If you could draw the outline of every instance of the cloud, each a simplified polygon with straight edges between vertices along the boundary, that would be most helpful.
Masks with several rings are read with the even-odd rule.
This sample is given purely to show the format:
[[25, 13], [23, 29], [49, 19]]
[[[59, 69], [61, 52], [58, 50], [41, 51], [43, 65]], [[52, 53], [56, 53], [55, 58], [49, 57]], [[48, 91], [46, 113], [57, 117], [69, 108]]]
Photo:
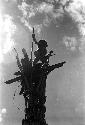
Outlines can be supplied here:
[[71, 50], [74, 51], [75, 50], [77, 45], [77, 41], [75, 37], [71, 37], [65, 36], [63, 39], [63, 43], [65, 44], [66, 48]]
[[54, 0], [46, 0], [46, 2], [51, 3], [51, 4], [54, 3]]
[[42, 2], [38, 8], [38, 10], [41, 14], [43, 12], [48, 13], [52, 11], [53, 9], [53, 5], [45, 2]]
[[23, 24], [30, 30], [28, 31], [32, 31], [32, 27], [29, 23], [29, 20], [27, 20], [23, 17], [20, 18], [20, 19]]
[[73, 1], [68, 7], [67, 9], [66, 7], [66, 13], [67, 11], [72, 18], [78, 25], [78, 28], [81, 34], [81, 35], [85, 35], [84, 31], [85, 33], [85, 25], [84, 27], [85, 21], [85, 1], [81, 0], [73, 0]]
[[26, 23], [27, 21], [29, 26], [29, 18], [34, 17], [37, 13], [44, 14], [43, 25], [47, 27], [47, 25], [48, 27], [50, 23], [54, 20], [55, 23], [56, 18], [61, 18], [63, 16], [63, 12], [62, 8], [58, 8], [57, 10], [54, 9], [54, 5], [51, 3], [44, 2], [38, 3], [34, 4], [36, 5], [32, 4], [28, 4], [30, 5], [26, 4], [26, 2], [22, 2], [22, 4], [20, 5], [18, 5], [19, 11], [20, 9], [23, 15], [23, 20], [26, 20], [24, 21], [23, 21], [26, 26], [28, 27], [30, 27], [26, 25], [28, 24]]
[[5, 15], [4, 27], [3, 28], [4, 33], [2, 34], [6, 34], [5, 42], [4, 45], [3, 49], [3, 53], [7, 53], [10, 52], [15, 45], [15, 43], [13, 39], [13, 36], [16, 30], [16, 26], [13, 24], [12, 17], [8, 16], [10, 15]]
[[72, 1], [69, 5], [69, 6], [65, 8], [65, 10], [70, 16], [76, 24], [78, 28], [78, 30], [80, 34], [80, 44], [79, 49], [81, 53], [82, 51], [82, 54], [85, 50], [85, 1], [83, 0], [72, 0]]
[[26, 17], [28, 13], [28, 11], [26, 10], [28, 6], [26, 3], [27, 2], [22, 2], [22, 4], [20, 5], [18, 5], [19, 11], [20, 9], [23, 15], [23, 17]]
[[0, 11], [0, 64], [4, 63], [5, 59], [5, 55], [6, 55], [12, 52], [12, 51], [15, 46], [14, 33], [15, 35], [16, 29], [17, 29], [15, 23], [14, 25], [13, 18], [12, 17], [6, 14], [4, 16]]
[[52, 3], [54, 2], [49, 3], [43, 2], [39, 5], [38, 10], [39, 11], [37, 12], [42, 13], [45, 15], [43, 21], [43, 25], [47, 27], [52, 23], [50, 22], [54, 22], [57, 26], [57, 19], [61, 19], [63, 16], [64, 11], [63, 11], [62, 7], [61, 7], [57, 9], [56, 10], [53, 4]]
[[45, 17], [43, 21], [43, 25], [47, 27], [48, 27], [51, 22], [52, 19], [47, 15], [45, 15]]
[[40, 25], [35, 25], [35, 28], [39, 34], [41, 32], [42, 24]]
[[17, 0], [3, 0], [6, 2], [15, 2], [16, 4]]
[[20, 5], [18, 5], [19, 10], [22, 12], [22, 17], [20, 17], [21, 22], [30, 30], [28, 31], [32, 31], [32, 27], [30, 23], [29, 24], [29, 19], [34, 16], [35, 16], [36, 12], [34, 7], [32, 6], [34, 5], [29, 5], [25, 2], [21, 2], [23, 3]]
[[85, 54], [85, 37], [83, 37], [79, 40], [81, 41], [79, 48], [80, 52], [83, 54]]
[[[55, 22], [56, 25], [58, 25], [57, 22], [58, 19], [60, 19], [64, 18], [64, 14], [67, 13], [69, 14], [67, 15], [70, 15], [74, 22], [76, 22], [78, 29], [81, 35], [84, 36], [85, 34], [85, 24], [84, 26], [85, 20], [85, 1], [83, 0], [71, 0], [69, 3], [69, 0], [59, 0], [61, 1], [55, 0], [56, 1], [52, 0], [53, 1], [49, 0], [46, 0], [46, 2], [42, 2], [40, 3], [36, 2], [36, 4], [32, 3], [34, 4], [27, 4], [26, 2], [22, 2], [22, 4], [17, 7], [22, 11], [23, 16], [22, 20], [24, 21], [22, 21], [25, 25], [25, 27], [26, 25], [31, 32], [32, 28], [30, 24], [29, 25], [29, 20], [30, 18], [35, 16], [37, 13], [44, 14], [43, 25], [47, 27], [49, 26], [52, 21]], [[63, 6], [65, 6], [65, 11], [63, 10]], [[54, 3], [55, 1], [55, 5]]]

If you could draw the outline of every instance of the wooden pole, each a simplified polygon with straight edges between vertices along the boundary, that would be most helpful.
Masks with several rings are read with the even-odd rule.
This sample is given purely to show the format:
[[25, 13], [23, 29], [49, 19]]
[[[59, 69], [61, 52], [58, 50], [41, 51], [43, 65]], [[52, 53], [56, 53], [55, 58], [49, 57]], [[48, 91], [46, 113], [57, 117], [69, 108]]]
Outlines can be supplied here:
[[[33, 42], [32, 40], [32, 44], [31, 53], [31, 57], [32, 67], [33, 65]], [[34, 33], [34, 26], [33, 28], [33, 35]]]

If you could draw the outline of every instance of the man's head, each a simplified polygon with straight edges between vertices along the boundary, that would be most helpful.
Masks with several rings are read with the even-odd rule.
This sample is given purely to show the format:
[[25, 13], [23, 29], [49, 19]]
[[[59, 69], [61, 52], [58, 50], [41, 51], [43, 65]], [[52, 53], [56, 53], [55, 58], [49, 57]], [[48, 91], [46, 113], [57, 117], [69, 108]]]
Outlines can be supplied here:
[[46, 41], [44, 40], [40, 40], [38, 43], [39, 48], [40, 47], [44, 47], [44, 48], [48, 47], [48, 45]]

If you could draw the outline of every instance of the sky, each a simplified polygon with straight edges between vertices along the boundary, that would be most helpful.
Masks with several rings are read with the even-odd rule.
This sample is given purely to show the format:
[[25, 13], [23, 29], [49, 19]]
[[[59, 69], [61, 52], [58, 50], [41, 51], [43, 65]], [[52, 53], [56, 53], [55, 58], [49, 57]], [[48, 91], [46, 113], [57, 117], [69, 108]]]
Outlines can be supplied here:
[[[18, 88], [19, 83], [15, 83], [10, 85], [7, 85], [3, 82], [9, 79], [14, 78], [13, 73], [18, 70], [15, 57], [16, 55], [13, 49], [14, 46], [19, 54], [20, 59], [23, 57], [21, 49], [22, 50], [23, 46], [27, 51], [30, 58], [30, 54], [32, 39], [32, 27], [35, 27], [36, 40], [45, 39], [48, 43], [47, 51], [53, 50], [56, 55], [50, 58], [50, 63], [51, 65], [62, 61], [66, 61], [66, 64], [62, 68], [56, 69], [51, 73], [49, 75], [47, 79], [47, 85], [46, 90], [47, 100], [46, 105], [47, 109], [46, 116], [52, 121], [60, 118], [60, 120], [70, 117], [75, 118], [77, 122], [77, 120], [84, 121], [84, 117], [85, 113], [85, 94], [84, 90], [85, 84], [85, 43], [85, 11], [84, 13], [85, 6], [85, 2], [82, 0], [72, 0], [69, 4], [67, 1], [69, 0], [60, 0], [60, 4], [57, 0], [32, 0], [28, 0], [27, 3], [19, 0], [1, 0], [0, 3], [0, 54], [0, 82], [0, 94], [1, 92], [0, 99], [0, 103], [1, 109], [6, 107], [6, 114], [5, 119], [11, 119], [16, 121], [20, 121], [24, 115], [24, 98], [17, 94], [19, 94], [20, 87]], [[13, 95], [16, 90], [16, 95], [13, 102]], [[34, 45], [34, 51], [37, 49], [36, 45]], [[20, 110], [17, 108], [19, 106]]]

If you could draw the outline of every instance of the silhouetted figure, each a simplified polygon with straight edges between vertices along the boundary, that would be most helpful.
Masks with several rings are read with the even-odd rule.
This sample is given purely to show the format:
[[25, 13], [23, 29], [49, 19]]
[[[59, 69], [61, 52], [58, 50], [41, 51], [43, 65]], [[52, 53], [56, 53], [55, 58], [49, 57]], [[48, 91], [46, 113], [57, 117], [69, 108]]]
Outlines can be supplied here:
[[54, 52], [51, 50], [47, 55], [47, 49], [48, 45], [46, 41], [44, 40], [40, 40], [38, 43], [35, 37], [34, 31], [32, 35], [33, 40], [38, 47], [37, 51], [34, 52], [35, 58], [33, 63], [35, 66], [36, 62], [37, 64], [39, 60], [40, 62], [41, 60], [42, 64], [47, 64], [48, 65], [49, 64], [49, 60], [50, 56], [56, 55], [52, 53]]
[[[17, 76], [17, 77], [13, 79], [9, 80], [4, 83], [9, 84], [10, 84], [17, 81], [21, 82], [21, 89], [19, 94], [24, 96], [25, 102], [25, 119], [22, 120], [22, 125], [47, 125], [46, 122], [45, 118], [46, 106], [45, 108], [46, 96], [45, 94], [46, 90], [46, 80], [49, 73], [55, 69], [61, 67], [66, 63], [65, 61], [54, 65], [49, 66], [49, 60], [50, 56], [53, 56], [53, 51], [50, 51], [47, 55], [47, 51], [46, 47], [48, 46], [46, 41], [45, 40], [41, 40], [38, 42], [36, 41], [34, 33], [32, 36], [35, 42], [38, 46], [38, 50], [34, 52], [36, 58], [35, 59], [33, 63], [33, 66], [31, 65], [32, 61], [28, 56], [26, 51], [23, 47], [22, 51], [24, 55], [24, 57], [20, 62], [16, 48], [15, 50], [17, 54], [16, 56], [17, 62], [18, 68], [19, 66], [19, 71], [18, 71], [13, 74]], [[37, 62], [40, 61], [41, 61], [41, 63]]]
[[35, 34], [32, 34], [33, 40], [38, 47], [38, 50], [34, 52], [35, 57], [34, 64], [33, 62], [34, 66], [40, 59], [41, 63], [44, 57], [47, 53], [47, 51], [46, 47], [48, 47], [47, 42], [44, 40], [40, 40], [38, 43], [35, 37]]

